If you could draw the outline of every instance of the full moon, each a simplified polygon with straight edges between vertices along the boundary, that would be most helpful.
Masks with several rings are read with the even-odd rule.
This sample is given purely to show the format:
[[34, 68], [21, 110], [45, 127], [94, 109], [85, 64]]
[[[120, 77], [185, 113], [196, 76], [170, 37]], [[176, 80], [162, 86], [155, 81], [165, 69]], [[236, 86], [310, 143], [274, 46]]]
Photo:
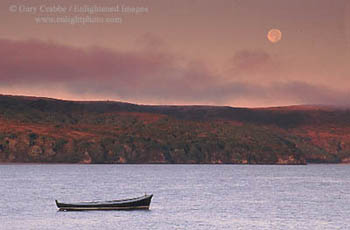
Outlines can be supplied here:
[[279, 42], [282, 38], [282, 32], [278, 29], [272, 29], [268, 31], [267, 37], [270, 42], [275, 43]]

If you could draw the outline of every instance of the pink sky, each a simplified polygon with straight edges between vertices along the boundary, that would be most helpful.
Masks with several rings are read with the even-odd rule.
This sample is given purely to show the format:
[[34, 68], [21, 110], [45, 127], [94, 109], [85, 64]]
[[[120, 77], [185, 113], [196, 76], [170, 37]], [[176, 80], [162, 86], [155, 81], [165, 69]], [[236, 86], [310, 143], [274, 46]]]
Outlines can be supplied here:
[[[202, 104], [259, 107], [264, 106], [299, 104], [349, 104], [348, 100], [350, 87], [349, 47], [350, 43], [350, 3], [345, 0], [298, 0], [290, 1], [268, 0], [224, 0], [220, 1], [200, 0], [132, 0], [128, 1], [106, 0], [97, 1], [79, 0], [72, 1], [64, 0], [5, 0], [0, 3], [0, 93], [41, 96], [80, 100], [120, 100], [134, 103], [155, 104]], [[138, 15], [116, 14], [99, 14], [100, 18], [116, 16], [123, 18], [122, 24], [99, 24], [79, 25], [57, 24], [37, 24], [34, 17], [51, 16], [67, 16], [73, 13], [53, 14], [45, 12], [31, 13], [17, 12], [9, 12], [12, 6], [34, 7], [59, 5], [68, 7], [78, 5], [116, 6], [123, 5], [148, 7], [148, 13]], [[280, 42], [273, 44], [266, 39], [266, 34], [271, 27], [282, 30], [283, 37]]]

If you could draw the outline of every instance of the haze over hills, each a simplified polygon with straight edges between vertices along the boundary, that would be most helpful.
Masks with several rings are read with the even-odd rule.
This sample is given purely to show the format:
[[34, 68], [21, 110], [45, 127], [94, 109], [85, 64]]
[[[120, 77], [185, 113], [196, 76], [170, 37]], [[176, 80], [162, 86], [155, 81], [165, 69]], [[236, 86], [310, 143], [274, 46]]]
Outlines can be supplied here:
[[0, 162], [34, 162], [57, 163], [223, 163], [246, 164], [287, 164], [324, 163], [350, 163], [350, 109], [340, 108], [328, 106], [297, 106], [256, 109], [208, 106], [154, 106], [106, 101], [95, 102], [67, 101], [45, 98], [1, 95], [0, 100]]

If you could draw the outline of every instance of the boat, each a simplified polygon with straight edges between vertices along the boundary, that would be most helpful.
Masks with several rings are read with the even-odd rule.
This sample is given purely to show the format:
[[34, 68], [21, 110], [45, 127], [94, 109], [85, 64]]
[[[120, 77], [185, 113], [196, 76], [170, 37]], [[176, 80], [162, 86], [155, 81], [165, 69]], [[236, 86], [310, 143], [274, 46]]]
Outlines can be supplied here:
[[59, 209], [59, 211], [77, 211], [100, 210], [148, 210], [150, 206], [151, 200], [154, 194], [148, 195], [145, 194], [144, 196], [135, 198], [118, 200], [104, 201], [85, 202], [73, 203], [62, 203], [56, 200], [55, 199], [56, 204]]

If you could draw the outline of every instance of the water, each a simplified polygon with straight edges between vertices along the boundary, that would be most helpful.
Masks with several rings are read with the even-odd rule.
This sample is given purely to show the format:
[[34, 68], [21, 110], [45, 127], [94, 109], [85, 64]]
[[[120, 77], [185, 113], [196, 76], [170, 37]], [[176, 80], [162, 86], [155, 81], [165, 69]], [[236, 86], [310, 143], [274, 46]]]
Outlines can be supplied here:
[[[267, 229], [350, 229], [350, 165], [268, 166], [236, 165], [0, 165], [0, 229], [124, 229]], [[150, 211], [100, 211], [78, 212], [58, 212], [54, 200], [73, 201], [105, 200], [140, 196], [146, 192], [154, 194]]]

